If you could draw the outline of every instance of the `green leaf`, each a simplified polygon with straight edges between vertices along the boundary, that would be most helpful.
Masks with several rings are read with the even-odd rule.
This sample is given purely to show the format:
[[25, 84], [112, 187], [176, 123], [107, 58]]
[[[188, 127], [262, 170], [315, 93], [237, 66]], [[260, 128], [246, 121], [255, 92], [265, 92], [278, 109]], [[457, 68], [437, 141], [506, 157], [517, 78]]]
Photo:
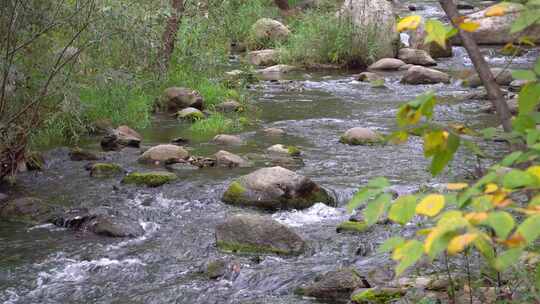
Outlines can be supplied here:
[[533, 215], [524, 220], [519, 226], [516, 231], [516, 233], [517, 233], [524, 237], [528, 244], [530, 244], [536, 240], [540, 235], [540, 215]]
[[513, 34], [514, 33], [520, 32], [537, 22], [540, 18], [540, 10], [536, 9], [529, 9], [531, 8], [524, 10], [520, 13], [520, 15], [512, 24], [510, 32]]
[[369, 199], [381, 193], [383, 191], [380, 189], [370, 189], [366, 187], [361, 189], [357, 192], [355, 194], [352, 199], [348, 202], [347, 207], [348, 212], [351, 213], [351, 212], [362, 204]]
[[414, 217], [415, 213], [416, 205], [417, 201], [417, 197], [412, 195], [404, 195], [406, 196], [401, 196], [393, 203], [391, 207], [388, 215], [389, 219], [400, 224], [404, 225], [410, 221]]
[[538, 263], [535, 272], [535, 286], [537, 290], [537, 292], [540, 291], [540, 263]]
[[374, 201], [369, 202], [364, 211], [364, 218], [368, 226], [375, 224], [383, 214], [387, 211], [390, 204], [392, 198], [391, 194], [387, 193], [383, 193], [373, 200]]
[[493, 212], [489, 214], [487, 219], [484, 223], [493, 229], [498, 237], [502, 239], [506, 239], [514, 227], [515, 223], [514, 219], [509, 213], [502, 211], [497, 212]]
[[466, 148], [477, 156], [482, 157], [486, 157], [486, 155], [476, 143], [472, 141], [468, 140], [463, 140], [462, 142]]
[[495, 257], [495, 253], [493, 248], [490, 243], [483, 238], [484, 237], [479, 237], [474, 241], [474, 245], [477, 250], [481, 253], [483, 257], [491, 263]]
[[495, 259], [495, 263], [494, 267], [499, 271], [503, 271], [505, 270], [512, 265], [516, 263], [519, 259], [523, 251], [521, 248], [513, 248], [503, 252]]
[[406, 269], [413, 265], [422, 257], [423, 253], [423, 244], [416, 240], [411, 240], [406, 242], [403, 246], [399, 248], [401, 255], [403, 256], [400, 261], [396, 268], [396, 275], [398, 276], [402, 274]]
[[536, 63], [533, 70], [534, 70], [535, 73], [540, 76], [540, 58], [539, 58]]
[[512, 189], [530, 186], [534, 186], [537, 182], [536, 177], [530, 173], [520, 170], [514, 169], [509, 172], [503, 177], [503, 185], [505, 188]]
[[389, 182], [386, 178], [382, 177], [376, 177], [378, 178], [371, 179], [368, 183], [367, 187], [372, 188], [376, 188], [380, 189], [385, 188], [390, 186], [390, 184]]
[[480, 131], [482, 135], [485, 139], [490, 139], [494, 138], [498, 131], [496, 128], [490, 127], [491, 128], [486, 128]]
[[440, 20], [430, 19], [425, 22], [425, 28], [427, 35], [425, 41], [426, 44], [431, 42], [435, 42], [441, 46], [442, 48], [446, 48], [446, 41], [448, 37], [452, 32], [452, 27], [444, 25]]
[[379, 246], [377, 252], [380, 253], [384, 253], [392, 251], [396, 248], [403, 245], [405, 242], [404, 238], [400, 237], [392, 237], [387, 239], [384, 243]]
[[421, 103], [421, 105], [419, 109], [422, 114], [423, 115], [428, 118], [431, 118], [433, 114], [433, 110], [436, 103], [435, 93], [432, 91], [430, 91], [422, 95], [417, 98]]
[[524, 153], [520, 151], [516, 151], [508, 155], [501, 161], [501, 165], [504, 166], [508, 167], [514, 164], [514, 162]]
[[458, 196], [457, 204], [458, 208], [462, 208], [463, 207], [469, 202], [472, 197], [482, 192], [477, 188], [475, 187], [471, 187], [466, 190]]
[[536, 79], [536, 75], [533, 71], [529, 70], [513, 70], [511, 73], [513, 78], [516, 79], [520, 80], [535, 81]]
[[446, 150], [443, 151], [435, 155], [432, 160], [430, 170], [433, 176], [440, 174], [446, 166], [452, 159], [460, 144], [460, 137], [452, 133], [450, 133], [448, 137]]
[[522, 87], [518, 97], [519, 114], [521, 115], [530, 113], [536, 110], [537, 105], [540, 101], [540, 84], [536, 83], [529, 83]]
[[528, 129], [532, 129], [536, 127], [536, 122], [533, 116], [532, 115], [522, 114], [520, 113], [512, 122], [512, 124], [513, 130], [521, 133], [525, 133]]

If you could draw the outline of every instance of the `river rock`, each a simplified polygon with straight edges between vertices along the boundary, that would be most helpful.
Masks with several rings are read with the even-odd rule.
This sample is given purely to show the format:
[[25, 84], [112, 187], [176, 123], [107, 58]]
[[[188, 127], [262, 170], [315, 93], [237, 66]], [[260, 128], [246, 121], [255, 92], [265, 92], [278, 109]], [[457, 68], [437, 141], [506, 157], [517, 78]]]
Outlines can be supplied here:
[[94, 163], [89, 166], [90, 175], [91, 177], [100, 178], [104, 178], [111, 177], [117, 175], [123, 174], [124, 170], [120, 165], [112, 163]]
[[427, 32], [425, 30], [425, 24], [422, 22], [414, 31], [410, 31], [410, 36], [409, 43], [411, 48], [416, 49], [425, 50], [433, 59], [440, 58], [448, 58], [453, 56], [452, 44], [450, 40], [446, 40], [446, 47], [444, 48], [435, 42], [424, 43], [427, 36]]
[[23, 197], [14, 199], [1, 204], [0, 207], [0, 219], [17, 222], [35, 225], [45, 223], [50, 221], [61, 211], [60, 207], [49, 204], [38, 198], [32, 197]]
[[401, 80], [402, 83], [415, 85], [422, 84], [450, 83], [450, 76], [443, 72], [433, 69], [420, 66], [413, 66], [407, 70]]
[[213, 142], [220, 145], [241, 145], [245, 142], [239, 137], [234, 135], [220, 134], [213, 138]]
[[194, 121], [202, 119], [206, 118], [205, 117], [204, 113], [198, 109], [190, 107], [181, 110], [177, 112], [176, 117], [179, 119]]
[[178, 162], [185, 159], [189, 158], [189, 152], [183, 148], [183, 147], [171, 144], [162, 144], [151, 148], [146, 151], [140, 156], [138, 160], [140, 163], [167, 164]]
[[352, 303], [356, 304], [379, 303], [392, 303], [400, 298], [405, 295], [406, 289], [386, 287], [373, 287], [371, 288], [360, 288], [356, 290], [352, 293], [351, 298]]
[[264, 50], [252, 51], [247, 54], [247, 58], [249, 62], [250, 63], [257, 66], [269, 66], [274, 65], [278, 62], [279, 58], [279, 51], [272, 49], [266, 49]]
[[[359, 61], [368, 62], [371, 60], [378, 60], [382, 58], [395, 58], [399, 44], [399, 34], [396, 30], [396, 14], [392, 2], [385, 0], [345, 0], [338, 14], [345, 20], [349, 20], [346, 18], [351, 18], [352, 22], [361, 29], [376, 28], [375, 36], [372, 41], [367, 41], [367, 39], [359, 42], [362, 44], [374, 43], [374, 52], [369, 54], [371, 58], [359, 58]], [[351, 39], [357, 39], [360, 37], [351, 37]]]
[[10, 197], [6, 194], [2, 193], [0, 193], [0, 203], [2, 203], [8, 200], [9, 198]]
[[232, 100], [228, 100], [215, 106], [215, 109], [220, 112], [230, 113], [231, 112], [241, 112], [242, 110], [242, 106], [239, 102]]
[[227, 219], [216, 227], [216, 239], [217, 247], [225, 252], [266, 254], [293, 255], [301, 254], [305, 249], [306, 245], [303, 239], [297, 234], [286, 226], [276, 221], [269, 216], [249, 215], [236, 215]]
[[342, 301], [346, 302], [350, 297], [353, 291], [359, 288], [371, 287], [367, 281], [363, 278], [352, 268], [344, 268], [328, 272], [317, 278], [314, 282], [303, 288], [300, 288], [297, 292], [305, 296], [312, 297], [320, 299], [336, 301]]
[[301, 154], [301, 150], [295, 146], [285, 146], [281, 144], [277, 144], [272, 146], [267, 149], [269, 152], [274, 153], [283, 154], [293, 156], [300, 156]]
[[72, 161], [95, 161], [100, 159], [100, 157], [95, 153], [90, 151], [84, 150], [78, 147], [74, 147], [76, 148], [71, 149], [69, 153], [69, 156]]
[[203, 110], [204, 105], [204, 101], [202, 95], [198, 91], [187, 88], [179, 87], [172, 87], [168, 88], [164, 91], [163, 104], [167, 111], [171, 113], [175, 113], [182, 109], [190, 107], [198, 109]]
[[282, 64], [278, 64], [280, 65], [276, 65], [268, 67], [264, 69], [259, 70], [258, 73], [265, 75], [266, 74], [285, 74], [290, 72], [296, 70], [296, 67], [288, 65]]
[[247, 160], [242, 157], [224, 150], [221, 150], [214, 154], [215, 159], [216, 157], [216, 162], [217, 166], [224, 167], [232, 168], [237, 167], [250, 167], [251, 163]]
[[436, 61], [424, 50], [415, 49], [409, 48], [403, 48], [399, 50], [398, 57], [400, 59], [406, 63], [409, 64], [425, 66], [432, 66], [436, 65]]
[[286, 134], [286, 133], [283, 129], [275, 128], [266, 128], [262, 130], [263, 133], [268, 136], [273, 136], [277, 137], [278, 136], [282, 136]]
[[145, 185], [149, 187], [157, 187], [163, 185], [172, 181], [176, 180], [177, 178], [176, 174], [170, 172], [162, 171], [155, 171], [153, 172], [143, 172], [145, 173], [138, 172], [134, 172], [127, 175], [123, 178], [122, 183], [128, 184]]
[[278, 166], [274, 167], [259, 169], [247, 175], [241, 177], [231, 183], [221, 199], [228, 204], [251, 206], [269, 209], [291, 209], [289, 208], [302, 209], [307, 208], [318, 202], [334, 205], [334, 200], [325, 190], [308, 178], [298, 174], [290, 170]]
[[[483, 45], [502, 45], [516, 41], [521, 37], [524, 36], [528, 37], [532, 42], [536, 43], [540, 42], [540, 24], [534, 24], [530, 26], [523, 31], [515, 33], [511, 33], [512, 24], [520, 15], [525, 8], [522, 4], [509, 2], [505, 3], [504, 16], [496, 16], [486, 17], [486, 12], [492, 8], [492, 6], [474, 13], [466, 16], [466, 21], [476, 22], [480, 25], [472, 34], [477, 43]], [[454, 37], [456, 42], [460, 42], [458, 37]]]
[[261, 18], [252, 25], [251, 31], [252, 37], [259, 43], [265, 44], [265, 42], [274, 42], [285, 41], [291, 33], [289, 29], [279, 21], [268, 18]]
[[142, 140], [142, 136], [138, 133], [132, 129], [127, 126], [123, 125], [115, 129], [109, 131], [107, 135], [105, 135], [101, 142], [101, 146], [103, 150], [108, 151], [118, 151], [125, 147], [130, 147], [139, 148]]
[[341, 136], [340, 141], [342, 143], [352, 145], [361, 145], [377, 143], [382, 141], [382, 137], [372, 130], [367, 128], [360, 127], [356, 127], [348, 130]]
[[519, 92], [523, 86], [524, 86], [531, 81], [527, 81], [529, 80], [515, 79], [517, 80], [513, 80], [509, 85], [509, 90], [513, 92]]
[[111, 237], [141, 237], [144, 233], [144, 229], [137, 221], [121, 216], [99, 215], [85, 222], [84, 222], [81, 229], [92, 232], [98, 235], [106, 236]]
[[375, 73], [371, 72], [363, 72], [359, 74], [358, 74], [356, 78], [358, 81], [365, 82], [370, 82], [382, 79], [384, 79], [383, 77]]
[[227, 261], [226, 261], [222, 259], [215, 259], [217, 260], [212, 260], [207, 263], [205, 268], [206, 268], [205, 272], [206, 276], [210, 279], [216, 279], [223, 276], [227, 273], [228, 268]]
[[87, 208], [74, 208], [57, 215], [51, 222], [55, 225], [62, 228], [66, 228], [76, 230], [80, 230], [84, 223], [90, 220], [96, 216], [90, 213]]
[[406, 64], [406, 63], [399, 59], [393, 58], [383, 58], [374, 63], [367, 68], [370, 70], [379, 70], [392, 71], [396, 71], [402, 66]]
[[[490, 68], [491, 72], [495, 78], [497, 84], [504, 86], [510, 85], [513, 80], [512, 71], [507, 69], [499, 68]], [[473, 73], [464, 80], [463, 83], [466, 86], [474, 88], [478, 87], [483, 86], [482, 82], [478, 74]]]

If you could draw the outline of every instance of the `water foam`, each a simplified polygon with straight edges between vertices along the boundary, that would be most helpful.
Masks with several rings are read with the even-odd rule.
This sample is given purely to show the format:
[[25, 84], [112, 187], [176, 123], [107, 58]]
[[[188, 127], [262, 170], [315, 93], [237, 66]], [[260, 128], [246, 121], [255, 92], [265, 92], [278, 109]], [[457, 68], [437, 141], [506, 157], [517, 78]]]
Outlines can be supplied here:
[[295, 227], [299, 227], [304, 225], [316, 223], [329, 220], [335, 220], [344, 218], [348, 217], [345, 210], [341, 209], [334, 208], [322, 203], [317, 203], [311, 207], [304, 210], [283, 211], [275, 213], [272, 217], [276, 220], [280, 222], [289, 226]]

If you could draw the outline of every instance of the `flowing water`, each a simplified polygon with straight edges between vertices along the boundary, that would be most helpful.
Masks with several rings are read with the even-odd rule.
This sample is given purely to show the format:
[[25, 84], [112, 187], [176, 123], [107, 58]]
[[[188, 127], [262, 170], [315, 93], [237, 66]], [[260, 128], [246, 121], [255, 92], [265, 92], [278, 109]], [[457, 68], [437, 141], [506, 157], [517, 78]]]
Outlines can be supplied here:
[[[56, 149], [47, 153], [48, 162], [45, 172], [22, 174], [19, 185], [11, 191], [18, 195], [34, 195], [70, 207], [86, 207], [139, 219], [146, 232], [144, 236], [134, 239], [103, 238], [46, 225], [32, 227], [0, 221], [0, 302], [9, 303], [265, 303], [317, 303], [312, 299], [302, 298], [292, 293], [296, 287], [313, 279], [316, 275], [343, 265], [353, 265], [362, 270], [378, 269], [390, 274], [392, 270], [388, 257], [376, 254], [373, 249], [392, 233], [405, 234], [410, 232], [394, 225], [377, 226], [362, 235], [336, 234], [335, 225], [348, 218], [344, 206], [357, 188], [373, 177], [385, 176], [393, 182], [398, 192], [409, 192], [426, 185], [431, 186], [469, 174], [466, 169], [474, 160], [464, 151], [459, 152], [450, 170], [440, 178], [432, 178], [426, 170], [428, 163], [423, 157], [421, 140], [413, 137], [407, 144], [380, 146], [349, 146], [338, 143], [339, 135], [349, 128], [357, 126], [369, 127], [381, 132], [389, 132], [395, 129], [395, 114], [400, 104], [429, 89], [436, 91], [443, 101], [437, 108], [436, 120], [446, 122], [459, 122], [478, 128], [494, 125], [495, 117], [479, 111], [487, 102], [460, 98], [469, 92], [456, 83], [448, 85], [412, 86], [400, 85], [398, 74], [387, 74], [386, 88], [372, 88], [370, 84], [357, 82], [347, 72], [317, 73], [304, 72], [290, 76], [293, 82], [265, 82], [254, 91], [254, 103], [260, 110], [261, 125], [239, 134], [247, 141], [247, 145], [227, 150], [243, 155], [263, 154], [265, 149], [274, 143], [295, 144], [303, 150], [303, 164], [288, 164], [301, 174], [308, 176], [332, 192], [340, 204], [336, 209], [319, 203], [303, 211], [283, 211], [271, 214], [273, 218], [291, 227], [308, 241], [309, 250], [299, 257], [284, 258], [273, 256], [240, 256], [221, 253], [215, 248], [214, 227], [225, 218], [235, 213], [262, 213], [261, 211], [235, 207], [221, 203], [220, 197], [232, 179], [255, 169], [206, 169], [178, 172], [180, 180], [159, 188], [137, 188], [120, 184], [119, 179], [90, 179], [83, 162], [70, 162], [66, 149]], [[162, 143], [178, 136], [189, 137], [186, 125], [165, 117], [158, 117], [150, 128], [142, 131], [145, 146]], [[237, 262], [240, 270], [236, 275], [217, 280], [208, 280], [201, 272], [206, 262], [216, 258], [228, 258]], [[108, 154], [108, 158], [130, 170], [142, 169], [136, 162], [138, 151], [127, 149], [122, 152]], [[439, 67], [451, 72], [471, 66], [462, 48], [455, 48], [455, 58], [440, 61]], [[188, 145], [194, 155], [210, 155], [223, 148], [204, 141], [195, 140]], [[277, 127], [286, 130], [287, 137], [279, 139], [265, 137], [259, 130], [264, 127]], [[486, 49], [486, 55], [493, 66], [504, 66], [509, 59], [498, 55], [491, 49]], [[512, 62], [516, 67], [529, 65], [539, 54], [533, 52]], [[483, 146], [490, 154], [499, 155], [504, 151], [504, 145], [492, 143]], [[425, 4], [427, 14], [441, 14], [432, 6]], [[262, 160], [257, 162], [257, 168], [272, 164]]]

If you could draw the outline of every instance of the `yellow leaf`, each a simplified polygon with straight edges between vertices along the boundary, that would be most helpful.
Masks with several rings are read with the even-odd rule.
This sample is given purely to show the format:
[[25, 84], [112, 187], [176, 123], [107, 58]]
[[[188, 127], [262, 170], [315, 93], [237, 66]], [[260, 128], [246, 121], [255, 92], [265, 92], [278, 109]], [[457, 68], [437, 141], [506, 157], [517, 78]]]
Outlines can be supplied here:
[[504, 16], [506, 12], [507, 6], [502, 4], [498, 4], [488, 8], [485, 12], [485, 16], [488, 17], [500, 16]]
[[447, 189], [452, 191], [453, 190], [460, 190], [464, 189], [468, 187], [468, 184], [466, 183], [448, 183], [447, 185]]
[[508, 247], [512, 248], [519, 247], [526, 245], [526, 241], [524, 237], [520, 234], [518, 233], [516, 233], [506, 240], [499, 241], [499, 243], [501, 243]]
[[493, 193], [498, 190], [498, 186], [497, 185], [493, 183], [490, 183], [485, 186], [485, 188], [484, 193], [488, 194]]
[[402, 259], [403, 258], [402, 247], [397, 247], [399, 248], [396, 248], [393, 252], [392, 258], [394, 261], [398, 261]]
[[416, 207], [416, 214], [426, 215], [431, 217], [435, 216], [444, 208], [445, 204], [445, 198], [443, 195], [435, 194], [430, 194], [423, 199]]
[[433, 229], [431, 228], [427, 228], [425, 229], [421, 229], [417, 231], [416, 230], [416, 235], [419, 236], [423, 236], [427, 235], [432, 232]]
[[512, 204], [514, 202], [510, 199], [504, 199], [504, 200], [496, 202], [493, 202], [493, 205], [500, 208], [504, 208]]
[[530, 167], [526, 170], [526, 171], [534, 175], [539, 181], [540, 179], [540, 166], [532, 166]]
[[488, 214], [485, 212], [472, 212], [465, 215], [465, 219], [467, 219], [471, 224], [476, 225], [482, 222], [488, 218]]
[[431, 231], [427, 236], [424, 242], [424, 251], [427, 255], [428, 254], [431, 252], [431, 248], [435, 240], [439, 237], [440, 233], [440, 229], [436, 228], [435, 228], [431, 230]]
[[450, 242], [447, 248], [448, 252], [450, 255], [454, 255], [462, 251], [479, 236], [475, 233], [467, 233], [462, 235], [454, 237]]
[[464, 22], [459, 24], [459, 28], [467, 32], [473, 32], [477, 30], [480, 26], [480, 24], [475, 22], [470, 21], [468, 22]]
[[419, 25], [422, 19], [422, 17], [418, 15], [412, 15], [401, 19], [398, 23], [396, 27], [397, 31], [400, 32], [407, 30], [415, 30]]

